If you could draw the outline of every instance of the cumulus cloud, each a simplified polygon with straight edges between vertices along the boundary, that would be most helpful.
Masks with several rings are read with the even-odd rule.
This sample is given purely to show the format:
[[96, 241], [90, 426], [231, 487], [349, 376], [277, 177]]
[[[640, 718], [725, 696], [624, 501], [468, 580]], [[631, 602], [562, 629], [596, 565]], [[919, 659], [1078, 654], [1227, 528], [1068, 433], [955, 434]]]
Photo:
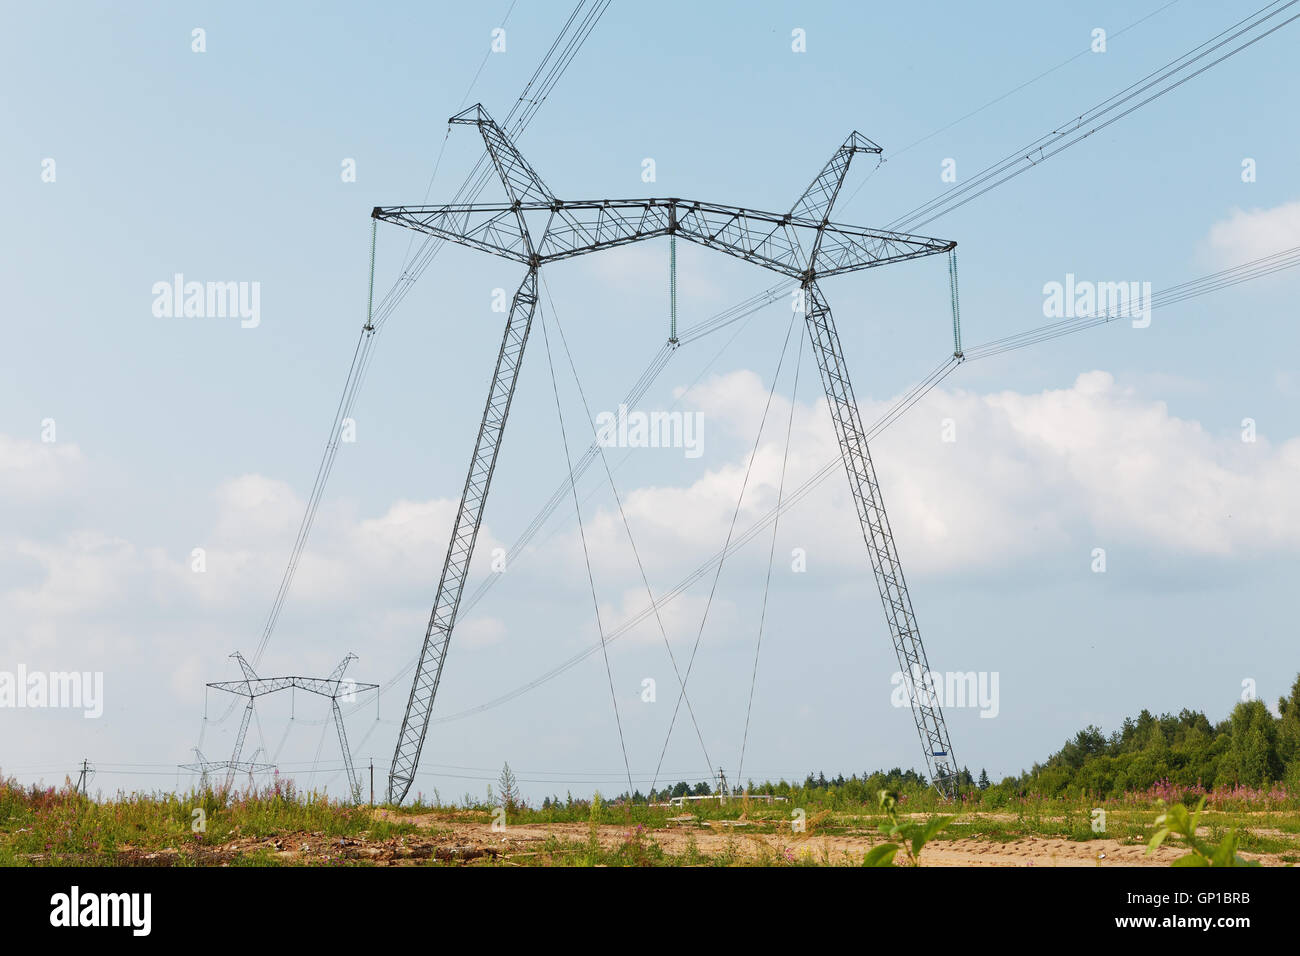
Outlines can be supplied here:
[[[1080, 545], [1078, 540], [1124, 544], [1172, 555], [1254, 558], [1278, 552], [1300, 553], [1300, 500], [1290, 491], [1300, 479], [1300, 440], [1242, 442], [1237, 431], [1214, 435], [1100, 370], [1081, 374], [1070, 387], [1030, 394], [937, 389], [871, 445], [891, 523], [910, 572], [952, 572], [967, 568], [1005, 567]], [[715, 463], [693, 482], [634, 489], [624, 494], [625, 509], [643, 552], [679, 558], [672, 563], [681, 571], [719, 549], [727, 535], [747, 464], [747, 452]], [[787, 518], [789, 543], [806, 549], [810, 561], [860, 574], [864, 552], [825, 401], [797, 405], [785, 486], [788, 493], [831, 461], [837, 467]], [[739, 534], [776, 504], [789, 403], [777, 398], [750, 475], [736, 527]], [[756, 429], [766, 392], [752, 372], [738, 372], [711, 380], [693, 399], [718, 427]], [[588, 522], [588, 542], [601, 568], [630, 570], [622, 522], [606, 511]], [[868, 424], [886, 411], [887, 401], [862, 408]], [[748, 549], [750, 562], [766, 560], [766, 547]], [[949, 419], [956, 441], [942, 440]]]
[[[1300, 550], [1300, 440], [1242, 442], [1236, 430], [1216, 435], [1100, 371], [1082, 374], [1068, 387], [1031, 394], [937, 389], [871, 445], [893, 529], [911, 569], [919, 573], [1016, 564], [1076, 543], [1080, 534], [1172, 554], [1253, 558]], [[204, 547], [206, 571], [194, 574], [191, 554], [86, 530], [53, 536], [8, 536], [0, 605], [11, 621], [10, 634], [37, 631], [83, 614], [142, 604], [247, 613], [249, 600], [271, 596], [305, 503], [285, 482], [244, 474], [214, 488], [216, 515]], [[706, 469], [690, 481], [621, 488], [624, 509], [657, 594], [720, 549], [730, 530], [742, 482], [747, 486], [733, 533], [740, 534], [776, 505], [790, 402], [778, 395], [746, 484], [747, 450], [732, 442], [730, 452], [705, 451]], [[457, 506], [450, 498], [422, 502], [399, 500], [374, 517], [357, 517], [344, 509], [323, 511], [295, 581], [295, 598], [335, 609], [366, 600], [397, 608], [429, 600]], [[786, 477], [787, 494], [833, 461], [837, 466], [787, 517], [782, 547], [803, 547], [811, 562], [859, 573], [864, 555], [824, 399], [797, 403]], [[613, 624], [638, 611], [644, 591], [618, 510], [607, 504], [588, 513], [586, 534], [603, 600], [619, 595], [606, 611]], [[736, 372], [707, 381], [690, 398], [712, 429], [740, 436], [755, 430], [767, 390], [752, 372]], [[58, 470], [84, 466], [75, 448], [52, 454], [41, 446], [1, 439], [9, 454], [2, 470], [15, 487], [55, 489]], [[586, 584], [576, 527], [548, 541], [546, 560], [539, 560], [536, 542], [521, 565], [525, 573]], [[505, 543], [483, 528], [470, 583], [487, 573], [492, 550]], [[732, 561], [766, 562], [766, 532], [745, 553]], [[502, 631], [486, 624], [479, 643], [496, 643]], [[871, 423], [888, 407], [883, 403], [862, 408]], [[956, 441], [941, 440], [949, 419]]]
[[[1125, 545], [1172, 561], [1227, 560], [1246, 562], [1300, 553], [1300, 438], [1261, 434], [1250, 444], [1236, 430], [1212, 431], [1105, 372], [1092, 370], [1065, 387], [1033, 393], [936, 389], [870, 445], [908, 576], [996, 574], [1016, 588], [1016, 571], [1066, 553], [1085, 566], [1091, 547]], [[210, 490], [215, 509], [204, 541], [206, 572], [193, 573], [189, 545], [136, 539], [94, 530], [113, 517], [107, 500], [77, 519], [89, 527], [52, 532], [0, 529], [0, 656], [62, 669], [104, 669], [107, 675], [113, 734], [156, 734], [148, 745], [184, 752], [192, 725], [155, 727], [162, 703], [125, 711], [154, 686], [170, 691], [166, 713], [195, 718], [197, 684], [227, 674], [225, 655], [237, 647], [251, 654], [305, 504], [291, 486], [267, 476], [243, 474]], [[323, 509], [299, 572], [269, 669], [327, 673], [347, 648], [363, 655], [358, 678], [384, 680], [409, 659], [424, 629], [457, 503], [451, 499], [399, 500], [363, 515], [346, 503]], [[664, 593], [721, 548], [730, 527], [767, 390], [758, 375], [738, 372], [713, 378], [688, 395], [691, 409], [705, 415], [705, 456], [687, 463], [678, 450], [644, 449], [637, 454], [669, 456], [689, 474], [637, 486], [637, 457], [618, 473], [623, 504], [656, 596]], [[509, 584], [463, 618], [454, 646], [500, 667], [521, 649], [554, 646], [565, 653], [593, 644], [595, 634], [582, 551], [570, 516], [557, 535], [535, 542], [509, 568]], [[792, 548], [801, 548], [823, 594], [875, 598], [863, 544], [824, 399], [795, 402], [786, 494], [829, 465], [827, 477], [783, 519], [776, 547], [777, 571], [788, 573]], [[610, 632], [646, 607], [644, 588], [617, 509], [609, 501], [583, 509], [605, 629]], [[761, 587], [770, 541], [767, 528], [729, 560], [708, 618], [707, 646], [747, 644], [757, 632], [757, 609], [735, 590]], [[37, 496], [65, 494], [95, 468], [74, 450], [56, 454], [6, 439], [5, 480]], [[776, 504], [790, 401], [775, 397], [735, 524], [738, 536]], [[674, 653], [688, 656], [708, 599], [711, 570], [662, 612]], [[85, 728], [45, 731], [29, 713], [13, 724], [15, 739], [38, 734], [42, 747], [78, 752]], [[652, 617], [629, 633], [624, 654], [654, 653], [663, 640]], [[488, 576], [492, 550], [506, 543], [483, 528], [469, 586]], [[887, 410], [884, 402], [861, 409], [868, 424]], [[530, 657], [519, 678], [533, 677]]]
[[69, 443], [30, 441], [0, 434], [0, 499], [11, 502], [26, 502], [39, 499], [47, 500], [64, 494], [76, 487], [84, 478], [84, 456], [77, 445]]
[[1300, 201], [1294, 201], [1267, 209], [1254, 209], [1247, 211], [1236, 208], [1232, 210], [1227, 219], [1217, 222], [1211, 227], [1206, 242], [1210, 253], [1217, 264], [1224, 266], [1235, 265], [1300, 245]]

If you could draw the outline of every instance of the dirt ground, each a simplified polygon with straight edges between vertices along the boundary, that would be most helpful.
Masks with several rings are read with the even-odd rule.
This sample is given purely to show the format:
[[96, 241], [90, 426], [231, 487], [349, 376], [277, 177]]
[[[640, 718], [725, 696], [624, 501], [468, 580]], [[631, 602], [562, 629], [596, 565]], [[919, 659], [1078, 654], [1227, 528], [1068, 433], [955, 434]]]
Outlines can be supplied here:
[[[268, 858], [285, 864], [411, 866], [435, 861], [456, 864], [492, 863], [519, 866], [549, 862], [547, 843], [552, 837], [566, 844], [586, 844], [590, 835], [588, 823], [513, 824], [500, 831], [475, 818], [478, 814], [450, 812], [410, 815], [378, 809], [374, 817], [412, 825], [417, 832], [374, 840], [369, 835], [330, 838], [321, 833], [293, 832], [274, 837], [233, 836], [219, 843], [152, 850], [120, 847], [113, 862], [121, 866], [167, 867], [186, 863], [207, 866], [229, 866]], [[763, 832], [747, 821], [700, 820], [687, 813], [661, 828], [643, 832], [640, 839], [678, 857], [688, 852], [692, 843], [705, 862], [728, 855], [736, 861], [797, 863], [806, 860], [821, 864], [858, 866], [869, 849], [883, 840], [874, 829], [824, 834]], [[1185, 851], [1176, 846], [1163, 846], [1149, 857], [1144, 842], [1101, 839], [1079, 842], [1068, 839], [1026, 835], [1005, 842], [979, 837], [937, 838], [926, 845], [920, 861], [922, 866], [987, 867], [1167, 866]], [[627, 826], [602, 824], [597, 831], [602, 848], [613, 851], [630, 839]], [[1267, 866], [1287, 865], [1280, 855], [1243, 852], [1239, 855]], [[46, 854], [32, 854], [28, 861], [41, 863]], [[1000, 814], [986, 814], [984, 819], [1000, 819]], [[905, 854], [900, 853], [895, 862], [905, 864]]]
[[[922, 866], [1167, 866], [1185, 850], [1164, 845], [1154, 854], [1146, 857], [1146, 844], [1103, 839], [1080, 842], [1070, 840], [1028, 836], [1009, 842], [965, 838], [931, 841], [921, 855]], [[875, 833], [818, 835], [753, 832], [743, 825], [685, 819], [675, 825], [646, 833], [664, 849], [678, 855], [686, 850], [692, 837], [700, 853], [709, 856], [724, 854], [730, 846], [740, 858], [781, 857], [794, 862], [806, 856], [816, 861], [842, 865], [858, 865], [867, 851], [882, 839]], [[402, 817], [403, 821], [437, 834], [439, 845], [481, 850], [504, 862], [526, 862], [551, 835], [566, 841], [587, 841], [589, 825], [580, 823], [510, 825], [503, 831], [493, 831], [490, 824], [455, 820], [432, 815]], [[627, 839], [627, 827], [600, 825], [599, 838], [603, 847], [614, 848]], [[1241, 853], [1244, 858], [1257, 860], [1264, 865], [1285, 865], [1276, 855]]]

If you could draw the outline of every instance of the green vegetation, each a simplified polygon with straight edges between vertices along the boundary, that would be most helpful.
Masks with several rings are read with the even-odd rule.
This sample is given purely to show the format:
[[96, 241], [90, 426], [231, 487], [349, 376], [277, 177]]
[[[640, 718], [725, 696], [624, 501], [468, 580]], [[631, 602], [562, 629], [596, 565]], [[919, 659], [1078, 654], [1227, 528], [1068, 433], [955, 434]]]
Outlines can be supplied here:
[[1289, 696], [1278, 700], [1279, 717], [1274, 717], [1262, 701], [1241, 701], [1224, 721], [1213, 725], [1203, 713], [1183, 710], [1176, 716], [1166, 714], [1157, 718], [1144, 709], [1136, 719], [1125, 719], [1121, 729], [1108, 736], [1092, 725], [1080, 732], [1057, 753], [1011, 784], [1019, 792], [1031, 791], [1048, 797], [1089, 794], [1110, 798], [1146, 790], [1156, 796], [1192, 801], [1213, 791], [1227, 799], [1258, 797], [1269, 793], [1282, 800], [1287, 792], [1300, 793], [1300, 677], [1296, 678]]
[[23, 787], [0, 778], [0, 866], [28, 863], [55, 865], [139, 864], [158, 860], [161, 853], [172, 864], [224, 862], [237, 855], [220, 849], [232, 844], [269, 843], [261, 849], [272, 849], [277, 836], [307, 833], [324, 853], [332, 846], [343, 847], [349, 839], [391, 840], [416, 829], [405, 823], [373, 819], [369, 808], [341, 805], [320, 794], [302, 794], [290, 783], [281, 783], [263, 792], [227, 795], [209, 790], [178, 794], [121, 794], [110, 800], [91, 800], [68, 786], [61, 788]]
[[1193, 812], [1189, 814], [1186, 807], [1180, 804], [1172, 806], [1154, 821], [1160, 828], [1153, 835], [1149, 843], [1147, 853], [1152, 854], [1172, 833], [1181, 836], [1190, 848], [1190, 852], [1174, 861], [1171, 866], [1215, 867], [1258, 866], [1256, 862], [1244, 860], [1235, 853], [1239, 839], [1236, 829], [1229, 832], [1216, 847], [1209, 847], [1202, 843], [1197, 834], [1199, 820], [1206, 800], [1202, 797]]
[[[954, 820], [955, 816], [935, 816], [921, 823], [903, 822], [897, 814], [897, 795], [887, 790], [883, 790], [879, 792], [879, 804], [889, 818], [889, 827], [881, 827], [882, 832], [892, 839], [901, 839], [911, 866], [918, 866], [920, 854], [925, 845], [942, 831]], [[870, 867], [885, 867], [894, 865], [893, 861], [900, 847], [898, 843], [891, 842], [874, 846], [865, 856], [863, 865]]]
[[1108, 737], [1090, 726], [1032, 771], [993, 784], [984, 770], [976, 778], [963, 769], [958, 801], [946, 801], [915, 771], [899, 769], [842, 776], [810, 774], [801, 782], [754, 783], [726, 800], [667, 805], [670, 795], [709, 794], [709, 785], [682, 782], [647, 796], [550, 797], [530, 806], [508, 764], [487, 794], [446, 805], [435, 790], [432, 801], [376, 810], [331, 802], [323, 794], [298, 792], [289, 781], [246, 793], [124, 794], [93, 800], [71, 788], [24, 787], [0, 777], [0, 865], [332, 865], [495, 864], [564, 866], [832, 865], [892, 865], [901, 858], [916, 866], [927, 844], [961, 840], [985, 850], [1006, 844], [1024, 853], [1026, 840], [1057, 853], [1098, 840], [1097, 857], [1126, 859], [1174, 840], [1187, 848], [1178, 865], [1241, 865], [1244, 854], [1270, 854], [1275, 862], [1300, 862], [1300, 683], [1299, 678], [1274, 717], [1259, 701], [1242, 702], [1217, 726], [1197, 712], [1157, 718], [1144, 711]]

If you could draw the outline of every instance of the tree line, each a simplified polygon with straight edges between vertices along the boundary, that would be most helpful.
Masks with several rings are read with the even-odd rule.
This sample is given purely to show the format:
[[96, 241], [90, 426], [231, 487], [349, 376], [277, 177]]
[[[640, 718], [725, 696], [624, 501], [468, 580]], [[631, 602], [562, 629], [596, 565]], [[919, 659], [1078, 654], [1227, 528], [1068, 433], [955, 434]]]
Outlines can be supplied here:
[[[993, 784], [984, 768], [975, 777], [964, 767], [958, 774], [958, 790], [967, 798], [996, 803], [1005, 798], [1036, 795], [1050, 798], [1089, 795], [1108, 799], [1167, 785], [1188, 790], [1235, 788], [1264, 789], [1276, 785], [1300, 795], [1300, 679], [1298, 675], [1288, 696], [1278, 699], [1275, 713], [1261, 700], [1242, 700], [1217, 724], [1201, 712], [1184, 709], [1177, 714], [1154, 715], [1145, 708], [1108, 735], [1092, 724], [1079, 731], [1045, 761]], [[796, 799], [817, 796], [834, 802], [873, 804], [880, 789], [906, 794], [927, 791], [931, 785], [921, 772], [897, 768], [830, 777], [823, 772], [809, 773], [803, 781], [752, 781], [730, 788], [736, 796], [745, 792]], [[715, 791], [710, 782], [681, 782], [645, 793], [636, 790], [630, 796], [631, 803], [663, 803], [674, 797], [712, 795]], [[576, 802], [572, 796], [547, 798], [542, 808], [571, 806]], [[628, 802], [629, 794], [624, 791], [613, 802]]]

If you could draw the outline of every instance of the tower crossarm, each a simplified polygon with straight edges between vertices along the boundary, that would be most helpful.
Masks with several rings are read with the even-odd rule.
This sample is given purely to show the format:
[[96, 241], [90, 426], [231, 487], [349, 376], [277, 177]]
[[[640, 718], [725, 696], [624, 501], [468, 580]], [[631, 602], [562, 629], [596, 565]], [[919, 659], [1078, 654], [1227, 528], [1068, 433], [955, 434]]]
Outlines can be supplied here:
[[539, 263], [552, 262], [675, 233], [683, 239], [797, 279], [807, 276], [809, 257], [813, 258], [812, 273], [818, 277], [840, 274], [947, 251], [955, 245], [950, 241], [795, 217], [791, 215], [727, 205], [674, 198], [649, 198], [497, 204], [375, 207], [372, 217], [528, 265], [534, 252]]
[[518, 210], [512, 204], [453, 204], [441, 206], [414, 206], [376, 207], [371, 214], [374, 219], [390, 222], [429, 235], [505, 258], [525, 263], [529, 261], [529, 245], [521, 224]]
[[252, 681], [213, 682], [208, 684], [210, 688], [243, 696], [258, 697], [292, 688], [329, 697], [339, 696], [345, 688], [348, 693], [358, 693], [378, 688], [378, 684], [357, 682], [338, 678], [317, 678], [290, 676], [288, 677], [262, 678]]
[[210, 761], [204, 760], [196, 762], [177, 765], [179, 769], [205, 774], [218, 770], [240, 771], [257, 773], [270, 771], [276, 769], [276, 765], [272, 763], [241, 761], [233, 764], [229, 761]]
[[957, 245], [952, 241], [828, 223], [822, 231], [810, 273], [817, 279], [946, 252]]

